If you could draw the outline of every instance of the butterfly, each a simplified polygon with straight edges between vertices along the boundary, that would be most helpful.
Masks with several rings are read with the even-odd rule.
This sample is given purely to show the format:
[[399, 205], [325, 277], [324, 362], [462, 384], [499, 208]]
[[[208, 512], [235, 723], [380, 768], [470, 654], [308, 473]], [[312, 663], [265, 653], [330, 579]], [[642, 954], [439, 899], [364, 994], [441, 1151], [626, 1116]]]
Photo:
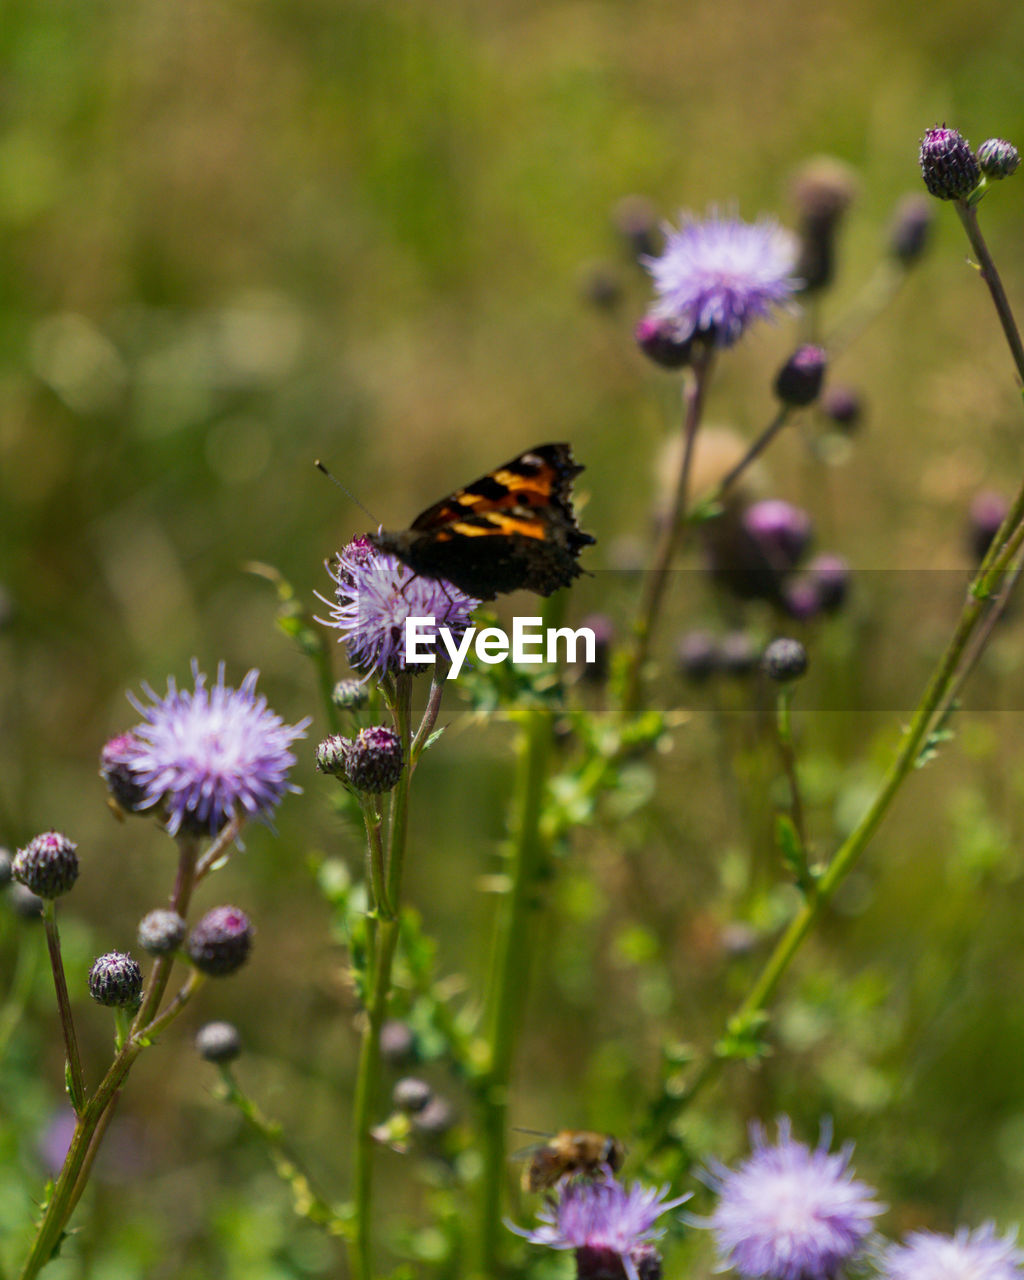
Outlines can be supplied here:
[[467, 594], [483, 601], [522, 588], [547, 596], [583, 573], [576, 560], [582, 548], [595, 542], [594, 537], [579, 528], [571, 499], [572, 481], [584, 468], [574, 462], [570, 444], [549, 442], [530, 449], [434, 504], [418, 515], [407, 530], [366, 535], [379, 550], [396, 555], [418, 575], [448, 581]]

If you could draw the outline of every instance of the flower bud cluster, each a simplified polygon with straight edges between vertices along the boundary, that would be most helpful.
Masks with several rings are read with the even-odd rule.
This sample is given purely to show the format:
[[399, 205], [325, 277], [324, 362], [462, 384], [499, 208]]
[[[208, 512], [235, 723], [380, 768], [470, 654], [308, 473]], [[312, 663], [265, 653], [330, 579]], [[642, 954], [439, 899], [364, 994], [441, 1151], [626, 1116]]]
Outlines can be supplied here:
[[352, 740], [335, 734], [319, 743], [316, 755], [317, 768], [322, 772], [343, 778], [357, 791], [369, 794], [378, 794], [391, 790], [401, 777], [404, 761], [401, 741], [393, 730], [385, 726], [371, 726], [360, 730]]

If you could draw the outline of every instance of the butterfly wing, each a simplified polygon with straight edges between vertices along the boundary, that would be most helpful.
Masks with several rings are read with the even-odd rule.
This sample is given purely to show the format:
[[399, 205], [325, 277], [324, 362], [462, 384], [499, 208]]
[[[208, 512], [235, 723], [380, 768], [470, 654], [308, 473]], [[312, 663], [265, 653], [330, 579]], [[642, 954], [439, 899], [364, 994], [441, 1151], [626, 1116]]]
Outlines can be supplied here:
[[595, 540], [579, 529], [571, 501], [572, 480], [583, 468], [575, 463], [569, 444], [546, 444], [527, 451], [421, 512], [407, 532], [374, 534], [370, 539], [381, 549], [393, 552], [421, 575], [448, 580], [468, 594], [481, 599], [493, 599], [496, 594], [525, 588], [547, 596], [582, 573], [576, 561], [581, 549]]

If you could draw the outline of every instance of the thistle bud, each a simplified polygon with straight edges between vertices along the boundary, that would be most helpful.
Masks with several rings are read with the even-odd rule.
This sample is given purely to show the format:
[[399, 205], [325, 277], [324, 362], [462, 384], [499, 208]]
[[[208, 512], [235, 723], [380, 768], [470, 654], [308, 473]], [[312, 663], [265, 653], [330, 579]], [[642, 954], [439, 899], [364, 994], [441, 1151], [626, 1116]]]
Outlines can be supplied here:
[[369, 693], [365, 682], [357, 679], [346, 679], [337, 682], [332, 689], [331, 700], [338, 709], [354, 711], [361, 709], [369, 701]]
[[168, 909], [155, 909], [147, 914], [139, 923], [137, 934], [138, 943], [148, 954], [155, 955], [169, 954], [177, 950], [185, 936], [187, 926], [185, 920], [175, 911]]
[[207, 912], [196, 925], [188, 938], [187, 951], [192, 962], [199, 971], [207, 976], [220, 977], [231, 975], [244, 964], [250, 953], [254, 929], [246, 914], [233, 906], [219, 906]]
[[762, 666], [769, 678], [779, 683], [788, 683], [794, 681], [804, 675], [808, 666], [808, 658], [806, 650], [801, 642], [793, 638], [783, 637], [772, 641], [765, 649], [762, 659]]
[[836, 235], [843, 215], [855, 196], [857, 184], [852, 171], [844, 164], [830, 157], [820, 157], [807, 163], [797, 175], [793, 185], [793, 196], [800, 215], [801, 247], [794, 273], [803, 283], [803, 292], [811, 293], [826, 288], [833, 280]]
[[989, 179], [998, 180], [1013, 174], [1019, 166], [1020, 158], [1018, 151], [1013, 145], [1003, 139], [990, 139], [981, 144], [978, 150], [977, 159], [982, 173]]
[[672, 370], [683, 368], [691, 363], [694, 340], [692, 335], [681, 341], [675, 335], [675, 327], [670, 321], [649, 313], [637, 324], [634, 336], [639, 348], [650, 360], [664, 368]]
[[1009, 510], [1009, 503], [1003, 495], [994, 491], [985, 490], [975, 496], [970, 506], [967, 532], [969, 545], [976, 562], [981, 563]]
[[319, 771], [327, 775], [345, 777], [345, 765], [347, 749], [351, 741], [341, 735], [331, 735], [320, 742], [316, 750], [316, 766]]
[[404, 762], [400, 739], [394, 731], [384, 726], [373, 726], [362, 730], [348, 743], [345, 753], [345, 775], [352, 786], [359, 791], [376, 794], [392, 790], [401, 776]]
[[195, 1037], [195, 1047], [200, 1056], [207, 1061], [215, 1063], [227, 1063], [238, 1057], [241, 1052], [241, 1041], [237, 1028], [231, 1023], [224, 1021], [211, 1021], [200, 1028]]
[[774, 390], [777, 397], [785, 405], [791, 407], [804, 407], [814, 402], [819, 397], [827, 364], [826, 352], [820, 347], [808, 343], [799, 347], [781, 368], [775, 379]]
[[779, 573], [786, 573], [795, 568], [807, 550], [812, 536], [811, 519], [805, 511], [782, 499], [766, 499], [751, 505], [743, 515], [743, 526], [756, 543], [774, 570]]
[[713, 635], [703, 630], [693, 630], [682, 636], [676, 648], [676, 663], [678, 672], [689, 682], [697, 685], [705, 683], [719, 668], [719, 655], [717, 641]]
[[97, 958], [93, 964], [88, 977], [88, 986], [90, 994], [95, 1001], [103, 1006], [128, 1008], [137, 1004], [141, 994], [143, 977], [141, 967], [128, 953], [110, 952]]
[[849, 593], [850, 575], [850, 568], [845, 558], [833, 553], [823, 553], [810, 562], [807, 568], [808, 575], [816, 590], [820, 610], [824, 613], [833, 613], [839, 611], [846, 602]]
[[44, 899], [54, 899], [69, 891], [79, 875], [79, 862], [75, 851], [77, 846], [62, 834], [51, 831], [37, 836], [16, 854], [12, 866], [13, 877], [37, 896]]
[[760, 660], [760, 649], [751, 635], [741, 630], [735, 630], [724, 634], [719, 645], [719, 666], [724, 675], [736, 678], [744, 678], [756, 671]]
[[110, 739], [102, 749], [100, 760], [100, 774], [103, 778], [113, 799], [121, 811], [129, 813], [137, 811], [146, 797], [146, 788], [137, 781], [131, 765], [134, 756], [141, 744], [134, 734], [127, 732]]
[[896, 209], [889, 235], [889, 251], [904, 267], [909, 267], [921, 257], [926, 247], [934, 218], [933, 209], [926, 197], [913, 194], [905, 197], [900, 201]]
[[632, 255], [638, 260], [648, 256], [657, 256], [661, 250], [657, 228], [657, 217], [652, 203], [645, 196], [629, 195], [620, 200], [613, 210], [612, 219], [616, 228], [625, 241]]
[[434, 1097], [433, 1091], [428, 1083], [418, 1078], [412, 1077], [404, 1077], [396, 1082], [392, 1091], [392, 1103], [395, 1109], [411, 1115], [420, 1113], [424, 1110]]
[[426, 1137], [441, 1137], [454, 1126], [456, 1118], [452, 1105], [443, 1098], [435, 1094], [425, 1107], [413, 1116], [413, 1124], [416, 1130]]
[[821, 410], [844, 434], [852, 434], [860, 426], [863, 416], [863, 402], [859, 392], [852, 388], [843, 385], [829, 386], [822, 397]]
[[970, 195], [977, 187], [981, 177], [980, 168], [967, 140], [956, 130], [943, 126], [927, 130], [921, 143], [919, 159], [923, 178], [928, 191], [935, 197], [946, 200], [962, 199]]

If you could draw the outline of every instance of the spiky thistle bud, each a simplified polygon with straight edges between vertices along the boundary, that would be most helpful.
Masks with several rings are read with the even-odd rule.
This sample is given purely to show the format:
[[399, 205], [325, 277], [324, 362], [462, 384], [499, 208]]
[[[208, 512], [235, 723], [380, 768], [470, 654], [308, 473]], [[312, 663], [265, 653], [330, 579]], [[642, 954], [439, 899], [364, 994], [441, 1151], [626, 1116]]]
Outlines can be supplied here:
[[926, 131], [921, 143], [919, 160], [923, 178], [928, 191], [937, 198], [948, 200], [962, 199], [970, 195], [979, 184], [981, 173], [977, 160], [967, 140], [956, 130], [943, 125]]
[[61, 833], [50, 831], [38, 835], [16, 854], [12, 866], [13, 877], [40, 898], [53, 899], [71, 890], [79, 874], [79, 862], [75, 851], [77, 846]]
[[392, 790], [401, 776], [404, 763], [401, 742], [397, 734], [387, 726], [372, 726], [363, 729], [348, 743], [345, 754], [345, 773], [349, 782], [356, 790], [369, 793], [380, 793]]
[[94, 961], [88, 977], [88, 986], [90, 994], [97, 1003], [105, 1006], [127, 1008], [137, 1004], [141, 994], [143, 978], [141, 967], [129, 954], [114, 951], [101, 956]]
[[1002, 139], [992, 138], [982, 143], [977, 152], [977, 160], [982, 173], [989, 179], [998, 180], [1012, 175], [1019, 166], [1020, 158], [1018, 151], [1012, 144]]
[[357, 679], [345, 679], [337, 682], [332, 689], [331, 700], [336, 707], [343, 710], [355, 711], [365, 706], [369, 699], [369, 692], [365, 682]]
[[319, 743], [316, 750], [316, 767], [322, 773], [333, 776], [345, 776], [345, 763], [347, 749], [351, 741], [341, 735], [331, 735]]

